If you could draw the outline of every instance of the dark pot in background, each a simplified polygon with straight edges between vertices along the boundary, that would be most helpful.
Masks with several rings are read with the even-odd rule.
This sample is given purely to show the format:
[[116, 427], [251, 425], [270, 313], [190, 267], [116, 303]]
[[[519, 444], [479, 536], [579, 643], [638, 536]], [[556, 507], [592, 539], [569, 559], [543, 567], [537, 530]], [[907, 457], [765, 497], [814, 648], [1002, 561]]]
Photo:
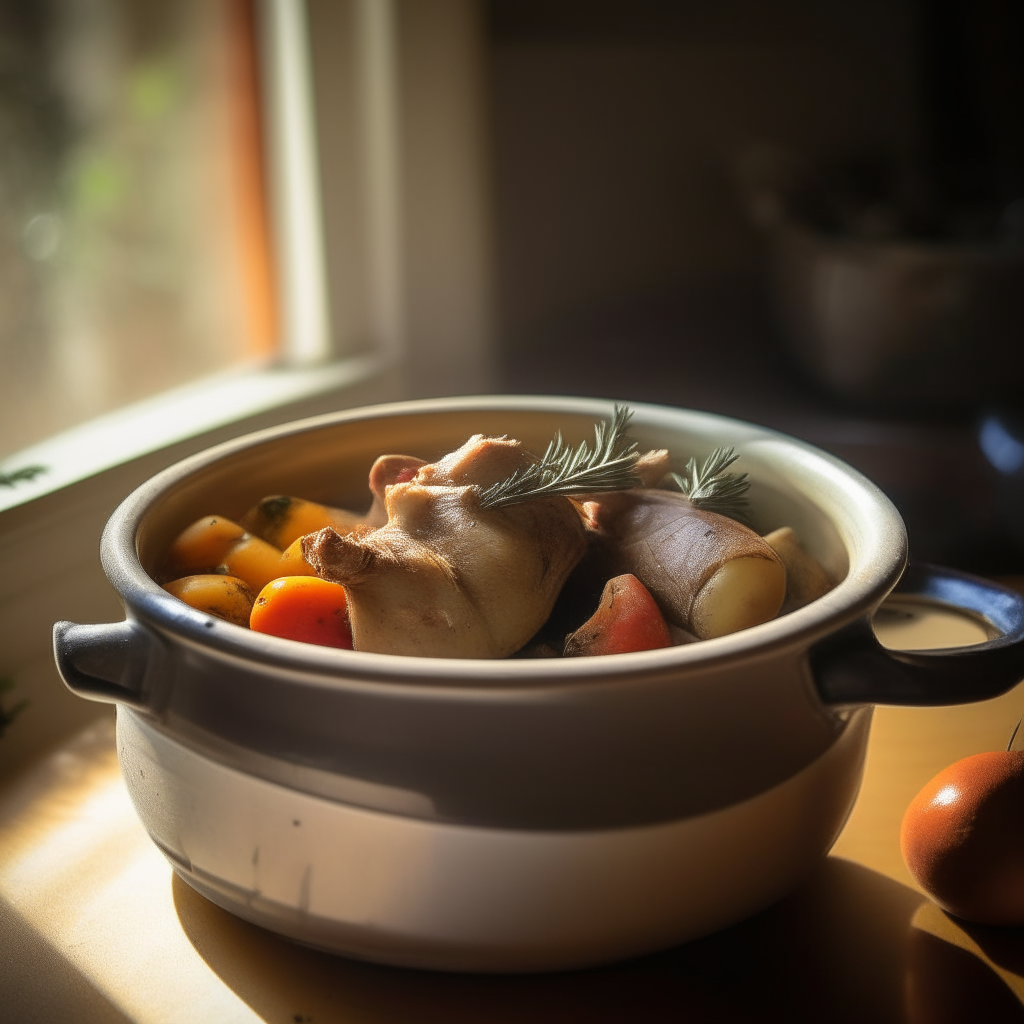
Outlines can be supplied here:
[[1012, 245], [887, 239], [879, 240], [829, 235], [808, 227], [784, 222], [771, 233], [771, 286], [784, 337], [798, 364], [821, 386], [857, 406], [901, 412], [967, 409], [1019, 390], [1024, 368], [1024, 249]]

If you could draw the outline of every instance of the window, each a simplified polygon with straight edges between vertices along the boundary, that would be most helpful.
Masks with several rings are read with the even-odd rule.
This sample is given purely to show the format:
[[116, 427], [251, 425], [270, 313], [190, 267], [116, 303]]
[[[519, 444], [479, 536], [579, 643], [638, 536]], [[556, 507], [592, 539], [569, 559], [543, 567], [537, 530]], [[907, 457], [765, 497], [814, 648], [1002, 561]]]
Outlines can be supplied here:
[[[160, 468], [198, 449], [248, 430], [323, 411], [409, 396], [482, 391], [490, 387], [489, 251], [483, 117], [481, 14], [477, 0], [258, 0], [196, 0], [170, 5], [153, 0], [66, 0], [51, 4], [0, 7], [40, 54], [52, 45], [62, 75], [93, 67], [120, 84], [90, 124], [97, 141], [85, 145], [85, 127], [51, 144], [54, 163], [87, 182], [96, 207], [80, 208], [60, 173], [38, 184], [43, 199], [16, 210], [0, 229], [19, 240], [18, 265], [35, 291], [29, 306], [41, 323], [57, 309], [71, 321], [25, 331], [24, 352], [60, 350], [85, 367], [47, 384], [49, 397], [36, 427], [4, 431], [0, 475], [43, 466], [46, 472], [0, 488], [0, 572], [19, 583], [0, 598], [0, 678], [14, 685], [0, 696], [0, 708], [30, 701], [0, 739], [0, 772], [99, 711], [62, 690], [53, 667], [49, 636], [54, 620], [105, 621], [122, 615], [98, 565], [97, 544], [104, 520], [123, 495]], [[0, 388], [30, 410], [25, 371], [16, 361], [0, 372]], [[65, 262], [82, 239], [107, 250], [113, 264]], [[45, 94], [55, 107], [87, 102], [62, 80]], [[145, 355], [140, 339], [180, 342], [181, 351]], [[96, 359], [106, 363], [103, 395], [86, 387]], [[80, 317], [52, 298], [66, 289], [89, 315]], [[0, 361], [13, 359], [5, 347], [9, 323], [0, 325]], [[94, 347], [106, 343], [114, 354], [97, 358]], [[144, 123], [162, 126], [147, 138]]]
[[276, 330], [263, 182], [252, 10], [241, 0], [163, 4], [98, 0], [94, 2], [3, 6], [4, 37], [18, 59], [9, 62], [2, 96], [4, 141], [0, 171], [6, 194], [0, 233], [4, 315], [0, 322], [0, 456], [100, 414], [230, 366], [268, 356], [275, 343]]

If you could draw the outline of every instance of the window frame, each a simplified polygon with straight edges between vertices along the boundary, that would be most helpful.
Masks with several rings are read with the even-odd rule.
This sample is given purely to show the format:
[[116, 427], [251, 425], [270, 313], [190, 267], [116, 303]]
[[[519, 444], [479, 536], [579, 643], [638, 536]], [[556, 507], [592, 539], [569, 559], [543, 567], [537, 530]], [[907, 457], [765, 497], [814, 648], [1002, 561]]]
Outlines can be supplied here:
[[156, 472], [198, 450], [257, 429], [332, 410], [427, 395], [481, 393], [493, 390], [493, 348], [481, 0], [263, 0], [256, 4], [281, 336], [280, 357], [231, 369], [122, 408], [11, 455], [0, 463], [0, 473], [40, 464], [47, 472], [0, 491], [0, 577], [9, 583], [0, 593], [0, 680], [13, 680], [13, 692], [0, 692], [0, 713], [27, 699], [28, 707], [0, 735], [0, 777], [111, 709], [75, 698], [60, 685], [53, 662], [50, 636], [54, 620], [109, 621], [124, 614], [99, 565], [98, 544], [104, 522], [122, 498]]

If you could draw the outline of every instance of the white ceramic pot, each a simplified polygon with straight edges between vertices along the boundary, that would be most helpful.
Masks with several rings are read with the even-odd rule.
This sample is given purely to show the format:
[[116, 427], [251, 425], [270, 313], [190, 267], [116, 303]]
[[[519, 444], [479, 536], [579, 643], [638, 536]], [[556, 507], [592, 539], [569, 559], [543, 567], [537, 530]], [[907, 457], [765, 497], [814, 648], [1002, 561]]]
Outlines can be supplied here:
[[730, 419], [677, 409], [636, 405], [631, 435], [644, 447], [667, 447], [677, 465], [722, 443], [735, 446], [752, 481], [751, 501], [758, 530], [790, 525], [840, 582], [829, 594], [800, 610], [740, 633], [681, 647], [597, 658], [486, 661], [414, 658], [338, 651], [254, 633], [194, 610], [164, 593], [152, 576], [176, 532], [205, 513], [237, 518], [266, 493], [287, 493], [354, 508], [367, 505], [366, 477], [375, 456], [394, 451], [434, 459], [476, 433], [509, 434], [540, 451], [558, 428], [570, 439], [586, 437], [611, 404], [570, 398], [487, 397], [434, 400], [343, 412], [261, 432], [201, 453], [157, 475], [127, 498], [108, 523], [102, 542], [103, 567], [127, 606], [123, 624], [55, 626], [57, 663], [68, 686], [85, 697], [117, 702], [121, 768], [141, 819], [183, 880], [233, 913], [320, 948], [383, 962], [451, 970], [525, 971], [584, 966], [661, 948], [713, 931], [765, 907], [794, 887], [827, 852], [851, 810], [860, 780], [872, 703], [957, 703], [1003, 692], [1024, 673], [1024, 604], [1012, 592], [950, 571], [929, 569], [905, 578], [913, 590], [988, 618], [995, 638], [972, 648], [895, 655], [876, 644], [868, 619], [905, 570], [906, 536], [898, 513], [876, 487], [841, 461], [794, 439]]

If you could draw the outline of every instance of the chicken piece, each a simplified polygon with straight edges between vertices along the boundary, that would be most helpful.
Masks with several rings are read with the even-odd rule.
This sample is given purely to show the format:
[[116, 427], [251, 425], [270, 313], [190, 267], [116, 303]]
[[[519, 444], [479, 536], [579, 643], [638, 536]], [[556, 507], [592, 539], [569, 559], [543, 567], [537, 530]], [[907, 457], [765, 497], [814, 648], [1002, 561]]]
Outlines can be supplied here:
[[657, 487], [666, 477], [670, 471], [671, 467], [669, 452], [665, 449], [653, 449], [640, 455], [634, 468], [634, 472], [640, 480], [643, 487], [650, 488]]
[[452, 658], [499, 658], [509, 656], [526, 644], [544, 623], [566, 579], [586, 549], [585, 529], [576, 504], [564, 496], [540, 498], [498, 509], [484, 509], [480, 503], [481, 491], [529, 464], [532, 458], [516, 440], [475, 435], [456, 451], [429, 465], [385, 455], [371, 471], [371, 489], [387, 514], [387, 523], [379, 528], [359, 527], [344, 536], [328, 527], [303, 539], [303, 555], [322, 578], [343, 584], [349, 593], [354, 647], [357, 651]]

